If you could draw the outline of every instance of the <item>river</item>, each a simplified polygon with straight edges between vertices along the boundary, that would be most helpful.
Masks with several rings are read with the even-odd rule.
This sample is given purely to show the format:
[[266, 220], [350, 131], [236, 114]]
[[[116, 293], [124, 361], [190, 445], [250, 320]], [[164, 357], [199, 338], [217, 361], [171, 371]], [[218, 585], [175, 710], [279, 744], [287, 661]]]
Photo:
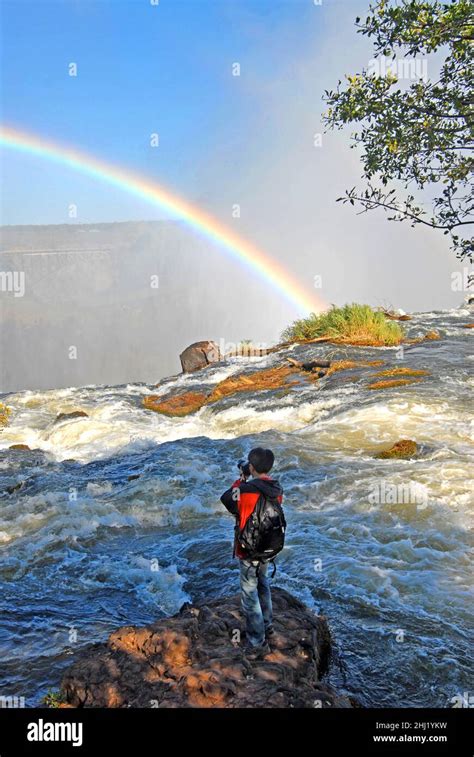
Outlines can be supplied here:
[[[453, 698], [474, 691], [470, 668], [473, 632], [472, 597], [472, 426], [470, 422], [472, 379], [472, 330], [462, 327], [471, 320], [468, 310], [417, 314], [408, 325], [409, 337], [436, 329], [443, 338], [406, 347], [402, 358], [395, 348], [338, 348], [325, 345], [296, 346], [288, 353], [295, 357], [342, 357], [385, 361], [387, 365], [428, 370], [429, 375], [410, 385], [375, 391], [366, 389], [372, 371], [340, 373], [293, 389], [234, 395], [184, 418], [167, 418], [142, 407], [143, 396], [212, 386], [231, 374], [279, 363], [281, 354], [245, 362], [239, 357], [197, 374], [166, 379], [158, 385], [136, 384], [11, 393], [0, 397], [12, 410], [10, 423], [0, 434], [0, 695], [24, 697], [26, 706], [36, 706], [49, 689], [58, 690], [61, 674], [82, 646], [102, 640], [119, 625], [146, 623], [179, 610], [184, 601], [197, 602], [238, 591], [238, 570], [232, 558], [232, 519], [220, 504], [219, 497], [237, 476], [236, 462], [257, 444], [272, 447], [276, 457], [275, 475], [284, 487], [288, 529], [286, 549], [279, 557], [274, 581], [328, 617], [334, 640], [334, 658], [329, 681], [369, 707], [452, 707]], [[401, 439], [413, 439], [419, 444], [420, 454], [413, 460], [380, 460], [374, 454]], [[55, 422], [57, 413], [84, 410], [89, 416]], [[12, 444], [27, 444], [32, 450], [8, 450]]]

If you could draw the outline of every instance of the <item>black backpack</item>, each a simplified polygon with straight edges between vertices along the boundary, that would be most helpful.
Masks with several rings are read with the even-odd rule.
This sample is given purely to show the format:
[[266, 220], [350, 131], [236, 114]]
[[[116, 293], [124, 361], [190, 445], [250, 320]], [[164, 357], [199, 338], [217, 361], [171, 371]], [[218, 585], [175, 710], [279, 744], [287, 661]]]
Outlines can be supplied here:
[[286, 522], [282, 506], [277, 498], [269, 498], [261, 493], [252, 513], [248, 518], [241, 531], [237, 522], [236, 527], [236, 538], [241, 547], [247, 551], [246, 559], [254, 561], [265, 562], [272, 561], [277, 554], [283, 549], [286, 529]]

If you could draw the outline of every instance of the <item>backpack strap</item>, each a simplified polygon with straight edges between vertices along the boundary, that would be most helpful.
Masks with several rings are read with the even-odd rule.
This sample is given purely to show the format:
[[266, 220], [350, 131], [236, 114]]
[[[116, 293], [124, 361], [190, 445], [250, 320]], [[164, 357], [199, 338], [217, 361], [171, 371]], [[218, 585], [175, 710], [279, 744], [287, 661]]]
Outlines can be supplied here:
[[[273, 565], [273, 572], [271, 576], [272, 580], [273, 579], [276, 573], [276, 565], [275, 560], [273, 557], [272, 559], [267, 562], [274, 564]], [[260, 566], [262, 563], [263, 562], [259, 561], [257, 567], [256, 571], [256, 575], [257, 577], [259, 576], [259, 572]]]

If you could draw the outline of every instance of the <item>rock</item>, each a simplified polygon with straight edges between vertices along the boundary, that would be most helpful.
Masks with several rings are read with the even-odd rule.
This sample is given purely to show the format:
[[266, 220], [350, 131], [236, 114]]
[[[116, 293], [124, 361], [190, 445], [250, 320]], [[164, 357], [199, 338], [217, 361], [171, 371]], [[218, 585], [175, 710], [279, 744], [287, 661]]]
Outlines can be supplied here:
[[389, 449], [379, 453], [374, 457], [381, 459], [409, 459], [415, 456], [418, 452], [418, 447], [416, 442], [411, 440], [400, 440]]
[[181, 366], [184, 373], [192, 372], [206, 367], [210, 364], [221, 361], [221, 354], [217, 343], [210, 341], [200, 341], [192, 344], [185, 349], [180, 355]]
[[302, 370], [310, 372], [315, 368], [330, 368], [330, 361], [322, 360], [318, 361], [314, 360], [302, 364]]
[[403, 378], [399, 379], [395, 379], [385, 380], [375, 382], [368, 384], [367, 388], [370, 390], [382, 390], [384, 389], [410, 385], [422, 380], [419, 378], [411, 378], [409, 379]]
[[8, 487], [7, 487], [6, 491], [10, 494], [14, 493], [14, 492], [19, 490], [22, 489], [25, 484], [25, 481], [21, 481], [16, 484]]
[[412, 320], [412, 317], [406, 314], [390, 313], [384, 313], [385, 317], [386, 317], [391, 320], [402, 321], [407, 321]]
[[132, 481], [137, 479], [140, 478], [140, 474], [130, 474], [127, 478], [128, 481]]
[[0, 428], [4, 426], [8, 425], [10, 413], [11, 413], [11, 409], [4, 404], [5, 403], [0, 402]]
[[332, 375], [337, 372], [362, 368], [378, 367], [384, 365], [384, 361], [382, 360], [365, 361], [345, 360], [336, 360], [332, 361], [328, 371], [326, 375], [328, 376]]
[[433, 340], [438, 340], [441, 338], [438, 332], [434, 330], [430, 331], [429, 331], [424, 335], [423, 339], [428, 341]]
[[289, 387], [293, 385], [287, 378], [299, 370], [292, 366], [278, 366], [272, 368], [231, 376], [218, 383], [212, 391], [207, 393], [191, 391], [178, 394], [171, 394], [167, 396], [150, 395], [144, 398], [143, 403], [144, 407], [165, 415], [182, 417], [196, 411], [203, 406], [220, 400], [241, 392], [274, 390], [284, 387]]
[[382, 308], [380, 312], [383, 312], [384, 316], [390, 320], [403, 321], [407, 321], [412, 320], [412, 317], [405, 313], [402, 309], [398, 309], [395, 311]]
[[8, 449], [11, 450], [24, 450], [29, 451], [30, 449], [29, 445], [18, 443], [16, 444], [10, 445]]
[[159, 620], [146, 627], [125, 626], [112, 633], [106, 642], [93, 644], [78, 653], [78, 659], [62, 677], [60, 698], [65, 704], [76, 707], [146, 707], [175, 708], [184, 707], [207, 708], [213, 707], [236, 708], [318, 707], [347, 708], [352, 706], [348, 698], [339, 694], [321, 679], [328, 666], [331, 648], [331, 638], [326, 618], [315, 615], [301, 602], [283, 589], [272, 588], [275, 634], [272, 638], [271, 651], [263, 660], [249, 661], [243, 651], [244, 624], [240, 609], [240, 595], [220, 598], [195, 607], [186, 602], [175, 616]]
[[312, 372], [316, 368], [329, 368], [331, 364], [329, 360], [313, 360], [308, 362], [302, 363], [292, 358], [288, 357], [285, 359], [291, 364], [299, 368], [304, 371], [308, 372]]
[[238, 375], [230, 376], [216, 385], [210, 396], [209, 401], [213, 402], [240, 392], [275, 390], [292, 384], [287, 379], [297, 371], [296, 367], [281, 365], [249, 373], [243, 373]]
[[441, 338], [440, 333], [434, 330], [426, 332], [423, 336], [407, 339], [403, 342], [407, 345], [411, 345], [418, 344], [422, 343], [426, 341], [440, 340]]
[[406, 367], [393, 367], [388, 369], [371, 374], [375, 377], [389, 377], [406, 376], [417, 377], [430, 375], [427, 370], [419, 369], [414, 369]]
[[189, 391], [175, 395], [171, 395], [164, 397], [157, 395], [149, 395], [143, 399], [143, 406], [147, 409], [172, 417], [182, 417], [194, 412], [204, 405], [208, 399], [208, 395], [200, 392]]
[[84, 417], [89, 417], [85, 411], [77, 410], [67, 413], [59, 413], [56, 417], [54, 424], [65, 420], [70, 420], [75, 418]]

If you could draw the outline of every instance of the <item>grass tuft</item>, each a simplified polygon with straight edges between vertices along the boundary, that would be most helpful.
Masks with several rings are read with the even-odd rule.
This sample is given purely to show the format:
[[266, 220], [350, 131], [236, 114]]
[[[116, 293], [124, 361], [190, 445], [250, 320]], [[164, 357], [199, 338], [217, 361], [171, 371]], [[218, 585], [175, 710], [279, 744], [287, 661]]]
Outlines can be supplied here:
[[294, 321], [282, 334], [282, 339], [287, 342], [296, 341], [310, 341], [314, 339], [323, 338], [339, 343], [352, 344], [362, 346], [391, 346], [400, 344], [404, 335], [403, 331], [398, 322], [387, 320], [382, 312], [376, 311], [368, 305], [354, 303], [339, 307], [333, 306], [327, 311], [320, 314], [311, 313], [308, 317]]

